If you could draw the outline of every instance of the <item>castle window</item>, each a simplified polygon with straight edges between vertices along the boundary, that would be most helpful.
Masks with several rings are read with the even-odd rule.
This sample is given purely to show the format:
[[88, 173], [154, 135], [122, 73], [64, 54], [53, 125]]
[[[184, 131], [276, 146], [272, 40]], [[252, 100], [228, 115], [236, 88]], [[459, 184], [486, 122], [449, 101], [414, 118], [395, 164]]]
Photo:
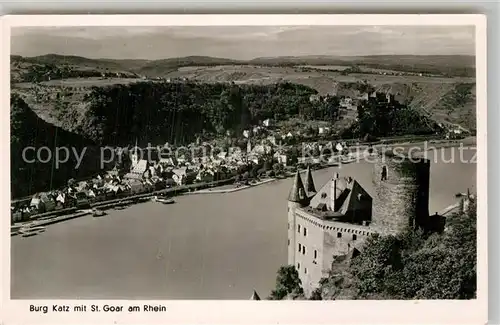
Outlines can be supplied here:
[[352, 237], [354, 241], [355, 240], [357, 239], [357, 235], [355, 234], [354, 233]]
[[341, 238], [342, 237], [342, 233], [340, 232], [337, 233], [337, 238]]
[[326, 193], [322, 193], [321, 196], [322, 199], [324, 199], [328, 196], [327, 195]]
[[304, 226], [303, 233], [305, 237], [307, 234], [307, 230]]
[[301, 226], [299, 225], [298, 225], [298, 232], [299, 234], [301, 230]]
[[302, 249], [302, 246], [299, 242], [298, 247], [298, 252], [300, 253]]
[[288, 223], [288, 229], [290, 229], [290, 223]]
[[297, 269], [300, 270], [300, 263], [297, 263]]
[[306, 247], [304, 246], [303, 245], [302, 250], [303, 255], [307, 254], [306, 253]]
[[307, 268], [304, 268], [304, 273], [307, 274]]
[[318, 258], [317, 257], [317, 250], [314, 250], [314, 259]]
[[288, 239], [288, 247], [290, 244], [290, 239]]

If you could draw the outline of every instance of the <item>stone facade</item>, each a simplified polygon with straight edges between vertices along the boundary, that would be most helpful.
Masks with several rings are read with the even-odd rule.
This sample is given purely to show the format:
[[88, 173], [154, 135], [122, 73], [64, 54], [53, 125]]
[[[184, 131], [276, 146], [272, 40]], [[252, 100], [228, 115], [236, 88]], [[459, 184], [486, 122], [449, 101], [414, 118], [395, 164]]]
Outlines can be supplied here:
[[315, 216], [310, 215], [308, 211], [300, 207], [295, 207], [293, 221], [295, 226], [289, 236], [293, 238], [289, 243], [288, 249], [289, 253], [289, 264], [294, 265], [299, 274], [305, 294], [310, 295], [314, 289], [318, 287], [320, 279], [327, 276], [335, 256], [340, 256], [349, 254], [355, 249], [360, 249], [360, 247], [369, 235], [377, 232], [368, 226], [350, 224], [320, 219]]
[[394, 157], [384, 155], [377, 160], [374, 165], [373, 180], [375, 197], [373, 203], [373, 210], [372, 223], [383, 231], [393, 233], [397, 233], [403, 231], [405, 227], [413, 227], [421, 224], [429, 215], [428, 204], [429, 206], [429, 199], [430, 161], [422, 158]]

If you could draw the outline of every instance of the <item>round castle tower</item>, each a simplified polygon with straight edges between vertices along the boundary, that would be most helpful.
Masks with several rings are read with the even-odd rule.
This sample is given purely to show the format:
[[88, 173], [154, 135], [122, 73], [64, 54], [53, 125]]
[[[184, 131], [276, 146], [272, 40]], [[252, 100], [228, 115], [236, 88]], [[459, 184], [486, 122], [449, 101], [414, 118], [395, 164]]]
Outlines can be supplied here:
[[430, 162], [428, 159], [412, 156], [397, 156], [390, 152], [386, 152], [381, 155], [374, 164], [373, 180], [374, 188], [374, 193], [372, 223], [383, 232], [392, 233], [400, 233], [407, 226], [414, 227], [418, 225], [425, 226], [424, 223], [428, 216], [430, 167]]

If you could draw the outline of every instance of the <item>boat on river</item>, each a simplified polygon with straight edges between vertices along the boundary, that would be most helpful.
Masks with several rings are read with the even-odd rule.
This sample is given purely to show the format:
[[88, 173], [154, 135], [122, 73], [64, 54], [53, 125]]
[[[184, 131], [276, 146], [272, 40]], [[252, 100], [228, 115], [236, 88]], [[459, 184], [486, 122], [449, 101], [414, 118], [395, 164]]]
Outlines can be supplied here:
[[175, 200], [172, 198], [157, 196], [156, 195], [153, 199], [154, 202], [156, 202], [164, 204], [171, 204], [175, 203]]
[[98, 209], [93, 209], [92, 212], [93, 217], [100, 217], [105, 215], [107, 213], [103, 211]]
[[37, 235], [45, 231], [46, 229], [45, 227], [41, 226], [26, 226], [19, 229], [18, 233], [23, 237], [29, 237]]

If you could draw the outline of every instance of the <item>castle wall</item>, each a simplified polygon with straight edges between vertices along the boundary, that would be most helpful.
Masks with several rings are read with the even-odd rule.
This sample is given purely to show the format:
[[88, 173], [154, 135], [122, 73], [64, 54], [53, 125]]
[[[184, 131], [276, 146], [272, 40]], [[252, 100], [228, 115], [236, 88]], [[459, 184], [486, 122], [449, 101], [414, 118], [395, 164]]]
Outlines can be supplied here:
[[[296, 241], [294, 247], [296, 256], [294, 264], [299, 274], [305, 294], [309, 295], [319, 283], [319, 280], [326, 275], [323, 265], [323, 261], [325, 254], [323, 248], [324, 232], [319, 223], [313, 223], [308, 217], [306, 220], [307, 213], [299, 209], [295, 213], [296, 225]], [[300, 233], [297, 231], [300, 225]], [[304, 233], [304, 229], [306, 229], [306, 233]], [[299, 254], [299, 247], [301, 251]]]
[[[369, 227], [339, 222], [323, 220], [318, 218], [299, 208], [295, 210], [294, 216], [295, 222], [295, 242], [293, 246], [293, 257], [291, 257], [291, 249], [289, 245], [289, 262], [292, 258], [294, 263], [288, 263], [295, 266], [299, 274], [305, 294], [310, 295], [314, 289], [318, 287], [321, 278], [328, 276], [328, 272], [331, 268], [334, 256], [345, 255], [357, 245], [362, 243], [369, 235], [376, 232]], [[307, 233], [304, 236], [304, 227]]]
[[[373, 213], [372, 220], [374, 225], [386, 232], [391, 233], [397, 233], [403, 231], [405, 227], [417, 224], [428, 217], [430, 167], [430, 163], [428, 159], [407, 158], [403, 160], [402, 157], [396, 157], [382, 156], [374, 165], [373, 179], [375, 194], [373, 201]], [[382, 180], [382, 176], [384, 167], [386, 168], [386, 179]]]
[[294, 249], [296, 241], [296, 222], [295, 213], [296, 209], [300, 207], [300, 204], [288, 201], [288, 265], [295, 265], [295, 249]]

